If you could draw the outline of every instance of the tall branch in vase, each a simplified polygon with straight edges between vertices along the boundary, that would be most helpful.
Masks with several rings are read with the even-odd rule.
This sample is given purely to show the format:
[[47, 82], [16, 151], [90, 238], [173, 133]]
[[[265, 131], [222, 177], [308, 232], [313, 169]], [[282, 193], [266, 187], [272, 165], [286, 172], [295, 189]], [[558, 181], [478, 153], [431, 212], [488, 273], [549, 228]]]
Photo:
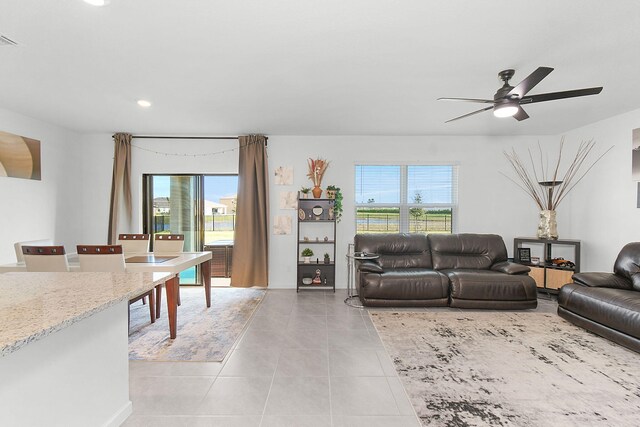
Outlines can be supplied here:
[[558, 239], [556, 216], [556, 210], [559, 204], [568, 194], [584, 177], [605, 154], [611, 150], [613, 146], [608, 149], [598, 157], [584, 170], [585, 164], [596, 143], [592, 140], [581, 142], [574, 157], [569, 164], [564, 174], [559, 173], [561, 164], [564, 145], [564, 137], [560, 143], [556, 162], [550, 168], [548, 162], [542, 151], [540, 144], [538, 144], [537, 157], [528, 148], [528, 155], [530, 163], [530, 169], [525, 161], [521, 159], [514, 149], [509, 153], [503, 152], [516, 175], [517, 179], [512, 178], [503, 173], [502, 174], [530, 196], [540, 210], [540, 222], [538, 228], [538, 238], [553, 239]]
[[309, 158], [308, 161], [309, 170], [307, 175], [309, 179], [313, 182], [314, 186], [312, 192], [315, 198], [320, 198], [322, 194], [321, 183], [326, 170], [330, 162], [324, 159], [319, 158], [315, 159]]

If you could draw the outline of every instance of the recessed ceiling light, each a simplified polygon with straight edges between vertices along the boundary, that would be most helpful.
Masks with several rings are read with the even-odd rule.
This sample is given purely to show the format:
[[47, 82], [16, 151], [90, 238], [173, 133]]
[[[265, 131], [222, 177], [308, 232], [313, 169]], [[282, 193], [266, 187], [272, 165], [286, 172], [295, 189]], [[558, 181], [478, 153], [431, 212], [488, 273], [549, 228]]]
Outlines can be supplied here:
[[100, 6], [105, 6], [109, 4], [110, 0], [84, 0], [84, 2], [93, 6], [102, 7]]
[[151, 102], [142, 99], [137, 101], [137, 104], [141, 107], [147, 108], [151, 106]]

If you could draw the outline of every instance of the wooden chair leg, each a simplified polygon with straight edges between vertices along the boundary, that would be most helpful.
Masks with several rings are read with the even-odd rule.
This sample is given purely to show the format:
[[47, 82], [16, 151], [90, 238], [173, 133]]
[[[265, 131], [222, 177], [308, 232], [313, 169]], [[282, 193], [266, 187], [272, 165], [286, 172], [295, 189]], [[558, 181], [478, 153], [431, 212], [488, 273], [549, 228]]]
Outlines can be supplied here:
[[162, 284], [156, 286], [155, 290], [156, 294], [155, 299], [156, 297], [156, 319], [160, 318], [161, 312], [161, 303], [162, 297], [161, 299], [162, 293]]
[[152, 289], [149, 294], [149, 307], [151, 323], [155, 323], [156, 319], [156, 315], [155, 314], [156, 310], [155, 303], [154, 290]]

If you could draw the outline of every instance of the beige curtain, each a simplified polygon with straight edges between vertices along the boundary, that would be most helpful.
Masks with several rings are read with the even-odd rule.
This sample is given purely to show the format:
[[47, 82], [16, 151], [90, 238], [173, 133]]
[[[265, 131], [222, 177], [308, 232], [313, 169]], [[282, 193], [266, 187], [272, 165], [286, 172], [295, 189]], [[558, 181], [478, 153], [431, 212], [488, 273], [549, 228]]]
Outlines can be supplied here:
[[120, 200], [122, 199], [127, 217], [125, 218], [129, 223], [131, 220], [131, 185], [130, 181], [131, 171], [131, 143], [132, 135], [124, 133], [117, 133], [113, 135], [114, 143], [114, 156], [112, 182], [109, 217], [108, 244], [113, 244], [117, 241], [117, 237], [120, 208]]
[[268, 217], [269, 213], [268, 204], [268, 171], [266, 145], [266, 138], [261, 135], [239, 136], [239, 173], [237, 201], [236, 228], [234, 241], [231, 286], [237, 287], [268, 286]]

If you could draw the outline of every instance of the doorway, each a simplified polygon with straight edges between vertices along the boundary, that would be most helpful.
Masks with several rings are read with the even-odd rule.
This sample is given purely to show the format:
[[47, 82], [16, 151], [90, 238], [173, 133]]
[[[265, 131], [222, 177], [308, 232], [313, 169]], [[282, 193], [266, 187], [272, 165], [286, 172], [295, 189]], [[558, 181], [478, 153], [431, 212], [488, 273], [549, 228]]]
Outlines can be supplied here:
[[[230, 281], [231, 257], [234, 239], [238, 175], [189, 174], [143, 174], [143, 232], [151, 234], [151, 242], [153, 246], [153, 234], [185, 234], [185, 251], [198, 251], [209, 250], [213, 253], [212, 266], [212, 286], [228, 286]], [[200, 284], [198, 270], [194, 267], [180, 273], [180, 284]]]

